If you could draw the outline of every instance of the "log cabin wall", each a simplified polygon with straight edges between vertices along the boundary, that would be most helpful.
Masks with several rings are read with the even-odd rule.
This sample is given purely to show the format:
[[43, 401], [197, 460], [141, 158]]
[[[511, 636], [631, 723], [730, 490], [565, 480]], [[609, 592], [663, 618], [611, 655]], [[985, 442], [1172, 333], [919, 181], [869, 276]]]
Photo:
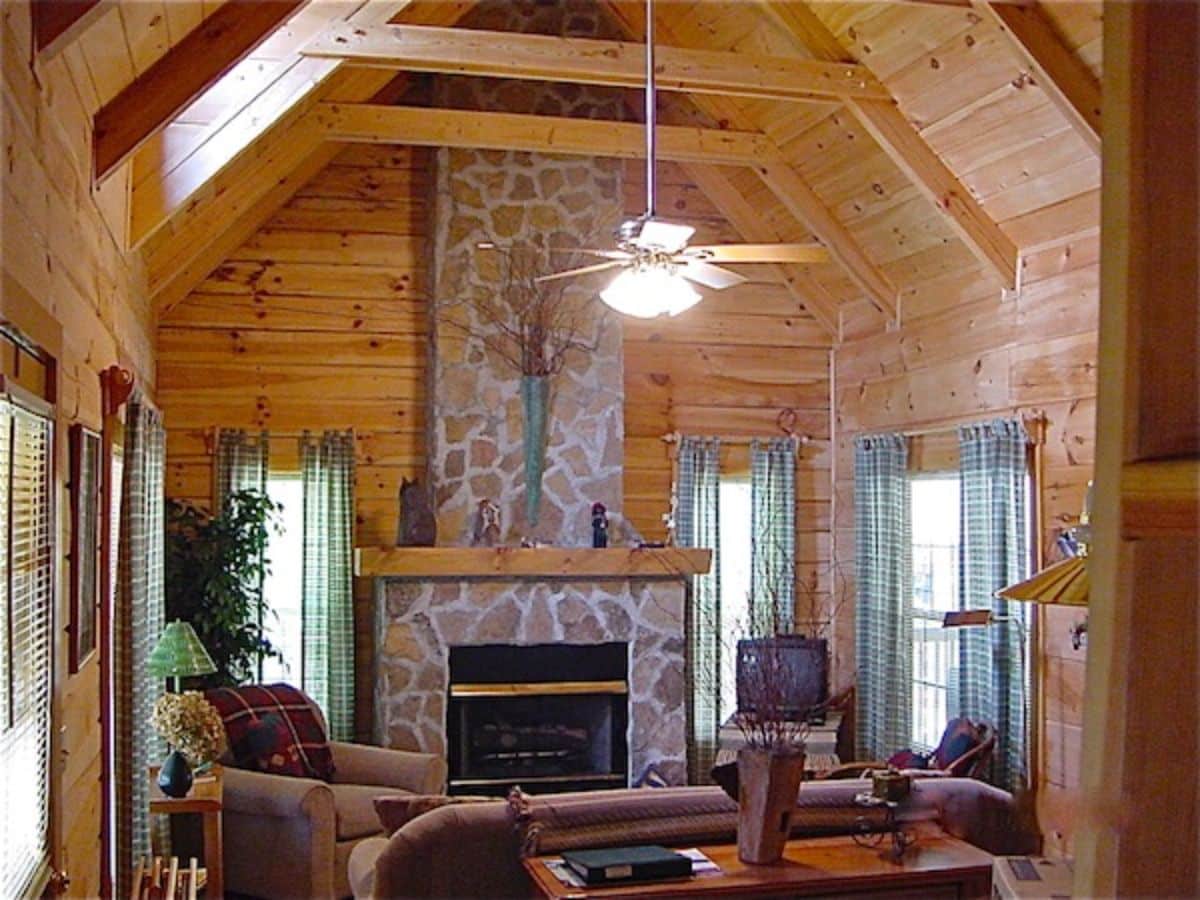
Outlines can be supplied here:
[[[424, 477], [426, 332], [425, 254], [428, 153], [414, 148], [364, 145], [345, 149], [160, 322], [160, 394], [168, 430], [167, 496], [211, 504], [212, 435], [220, 427], [270, 430], [272, 468], [297, 468], [295, 437], [304, 430], [354, 429], [357, 441], [355, 545], [389, 545], [395, 543], [400, 479]], [[360, 697], [371, 697], [372, 605], [369, 580], [356, 581], [356, 633]], [[360, 704], [359, 737], [370, 737], [369, 704]]]
[[[54, 685], [52, 777], [52, 843], [55, 865], [71, 878], [66, 896], [91, 897], [100, 895], [101, 759], [99, 653], [90, 655], [76, 674], [69, 674], [67, 554], [70, 536], [67, 429], [76, 422], [98, 432], [102, 424], [99, 372], [115, 364], [132, 371], [139, 384], [153, 395], [155, 370], [153, 325], [140, 262], [123, 252], [124, 172], [118, 173], [98, 191], [91, 189], [90, 116], [122, 86], [120, 64], [131, 66], [129, 59], [101, 53], [95, 36], [33, 65], [29, 3], [5, 2], [0, 15], [3, 93], [1, 134], [4, 142], [3, 207], [0, 234], [0, 318], [9, 320], [57, 357], [58, 417], [56, 471], [59, 575], [54, 616]], [[120, 35], [121, 21], [115, 7], [95, 27]]]
[[[704, 299], [692, 309], [674, 318], [623, 321], [625, 384], [625, 513], [647, 540], [665, 540], [672, 485], [674, 445], [662, 440], [669, 433], [769, 438], [781, 434], [780, 420], [809, 440], [799, 453], [796, 474], [797, 620], [806, 628], [827, 608], [831, 588], [829, 512], [831, 466], [829, 369], [831, 338], [764, 265], [741, 269], [752, 281], [723, 291], [704, 290]], [[678, 164], [659, 164], [658, 214], [697, 227], [692, 243], [739, 242], [744, 240]], [[632, 217], [643, 213], [645, 204], [645, 170], [642, 161], [628, 161], [624, 172], [625, 212]], [[748, 472], [747, 446], [731, 445], [721, 458], [723, 471]]]

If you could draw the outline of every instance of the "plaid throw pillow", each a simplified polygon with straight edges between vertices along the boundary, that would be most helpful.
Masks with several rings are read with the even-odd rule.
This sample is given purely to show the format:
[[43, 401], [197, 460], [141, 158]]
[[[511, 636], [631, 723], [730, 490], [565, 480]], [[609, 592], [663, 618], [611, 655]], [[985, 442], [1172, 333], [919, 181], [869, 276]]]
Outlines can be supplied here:
[[294, 687], [284, 684], [209, 689], [205, 695], [222, 717], [236, 766], [268, 773], [330, 780], [334, 771], [331, 750], [324, 729], [305, 695]]

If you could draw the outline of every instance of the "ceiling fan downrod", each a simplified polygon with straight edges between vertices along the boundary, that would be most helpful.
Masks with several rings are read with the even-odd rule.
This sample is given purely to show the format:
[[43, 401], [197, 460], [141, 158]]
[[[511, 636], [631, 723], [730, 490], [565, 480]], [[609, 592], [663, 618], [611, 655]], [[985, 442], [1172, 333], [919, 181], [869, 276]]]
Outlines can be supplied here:
[[655, 57], [654, 50], [654, 0], [646, 0], [646, 22], [645, 26], [646, 60], [645, 118], [646, 122], [646, 174], [647, 190], [646, 219], [654, 218], [656, 210], [656, 181], [655, 177], [656, 127]]

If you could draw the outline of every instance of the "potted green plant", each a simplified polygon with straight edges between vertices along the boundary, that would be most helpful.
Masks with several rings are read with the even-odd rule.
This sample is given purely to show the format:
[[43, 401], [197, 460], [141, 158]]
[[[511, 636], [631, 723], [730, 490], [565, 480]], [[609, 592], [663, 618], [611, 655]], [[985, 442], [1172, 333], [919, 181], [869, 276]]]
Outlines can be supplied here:
[[271, 533], [279, 531], [278, 505], [260, 491], [246, 490], [230, 493], [217, 516], [186, 501], [167, 501], [165, 561], [167, 618], [190, 622], [216, 666], [215, 674], [192, 680], [197, 687], [228, 686], [252, 682], [257, 676], [262, 659], [279, 655], [264, 634], [263, 580], [269, 571], [269, 561], [265, 555]]

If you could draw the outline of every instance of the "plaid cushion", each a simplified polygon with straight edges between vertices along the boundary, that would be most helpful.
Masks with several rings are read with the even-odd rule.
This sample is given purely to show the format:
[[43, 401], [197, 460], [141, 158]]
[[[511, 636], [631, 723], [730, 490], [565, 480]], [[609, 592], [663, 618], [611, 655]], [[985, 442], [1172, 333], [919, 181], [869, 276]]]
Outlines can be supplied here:
[[976, 726], [969, 718], [961, 717], [950, 720], [934, 753], [934, 763], [937, 768], [944, 769], [963, 755], [973, 749], [979, 742], [978, 732]]
[[911, 749], [906, 749], [897, 752], [887, 759], [887, 764], [898, 769], [927, 769], [929, 766], [930, 756]]
[[285, 684], [274, 684], [210, 689], [204, 695], [222, 716], [230, 748], [237, 766], [269, 773], [330, 780], [334, 771], [331, 748], [324, 730], [310, 700], [300, 690]]

